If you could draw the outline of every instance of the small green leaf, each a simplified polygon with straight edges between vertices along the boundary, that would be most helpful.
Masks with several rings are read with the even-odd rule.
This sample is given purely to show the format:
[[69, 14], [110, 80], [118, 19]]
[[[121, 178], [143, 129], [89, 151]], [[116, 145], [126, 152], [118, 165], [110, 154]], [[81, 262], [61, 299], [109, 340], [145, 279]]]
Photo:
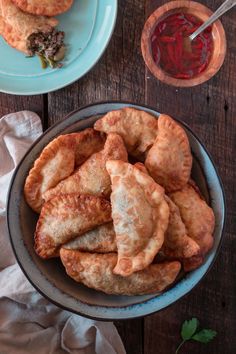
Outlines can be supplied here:
[[192, 339], [199, 342], [203, 343], [207, 343], [211, 341], [217, 334], [217, 332], [213, 330], [209, 329], [202, 329], [197, 333], [192, 336]]
[[48, 68], [47, 67], [47, 63], [46, 58], [42, 55], [38, 54], [38, 56], [40, 60], [42, 69]]
[[191, 339], [194, 334], [198, 328], [199, 322], [197, 318], [192, 318], [191, 320], [187, 320], [183, 323], [181, 331], [181, 336], [183, 340], [187, 340]]

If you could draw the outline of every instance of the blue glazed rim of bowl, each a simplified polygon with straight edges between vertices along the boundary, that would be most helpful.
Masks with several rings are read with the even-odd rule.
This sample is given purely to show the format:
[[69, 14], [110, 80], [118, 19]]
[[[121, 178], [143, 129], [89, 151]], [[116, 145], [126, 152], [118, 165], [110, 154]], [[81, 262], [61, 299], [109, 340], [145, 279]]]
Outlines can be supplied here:
[[[55, 136], [65, 133], [75, 131], [77, 124], [81, 125], [78, 130], [91, 126], [91, 117], [105, 114], [106, 112], [128, 106], [144, 110], [158, 117], [159, 113], [156, 109], [145, 105], [134, 104], [129, 102], [119, 101], [109, 101], [107, 102], [100, 102], [85, 106], [68, 114], [65, 118], [51, 127], [38, 138], [26, 153], [17, 167], [12, 178], [8, 193], [7, 214], [7, 220], [8, 230], [12, 247], [17, 260], [23, 272], [33, 286], [45, 297], [51, 302], [60, 307], [68, 311], [90, 318], [101, 320], [117, 320], [137, 318], [152, 314], [166, 308], [189, 293], [204, 277], [208, 272], [214, 263], [220, 250], [223, 238], [226, 214], [226, 209], [225, 196], [223, 186], [217, 170], [211, 157], [207, 150], [193, 131], [184, 123], [176, 119], [185, 129], [188, 135], [192, 137], [194, 143], [200, 150], [209, 165], [208, 168], [212, 169], [214, 183], [218, 187], [216, 197], [220, 198], [219, 211], [216, 216], [216, 228], [214, 234], [218, 233], [213, 248], [209, 253], [203, 265], [196, 270], [187, 274], [181, 279], [175, 285], [158, 296], [154, 295], [143, 297], [137, 297], [141, 300], [119, 306], [90, 304], [72, 296], [54, 285], [36, 265], [32, 259], [30, 254], [25, 244], [24, 235], [19, 238], [16, 225], [20, 224], [19, 198], [22, 198], [22, 191], [18, 190], [17, 179], [22, 179], [21, 172], [23, 165], [26, 164], [28, 159], [32, 154], [34, 159], [46, 144]], [[16, 217], [11, 212], [9, 211], [16, 210]], [[206, 169], [201, 166], [205, 175]], [[109, 297], [109, 295], [102, 295], [102, 297]], [[210, 191], [211, 198], [214, 192]], [[32, 166], [28, 164], [28, 169]], [[120, 297], [122, 302], [124, 297]]]

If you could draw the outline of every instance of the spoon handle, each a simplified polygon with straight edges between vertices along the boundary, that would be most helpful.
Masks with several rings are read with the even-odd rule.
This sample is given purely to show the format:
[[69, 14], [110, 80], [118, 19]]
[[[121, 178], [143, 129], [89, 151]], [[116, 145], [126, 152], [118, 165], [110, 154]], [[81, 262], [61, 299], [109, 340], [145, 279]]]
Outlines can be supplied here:
[[191, 41], [197, 36], [205, 29], [214, 22], [221, 16], [226, 12], [231, 9], [235, 4], [236, 6], [236, 0], [226, 0], [209, 18], [206, 22], [205, 22], [193, 33], [189, 36], [190, 41]]

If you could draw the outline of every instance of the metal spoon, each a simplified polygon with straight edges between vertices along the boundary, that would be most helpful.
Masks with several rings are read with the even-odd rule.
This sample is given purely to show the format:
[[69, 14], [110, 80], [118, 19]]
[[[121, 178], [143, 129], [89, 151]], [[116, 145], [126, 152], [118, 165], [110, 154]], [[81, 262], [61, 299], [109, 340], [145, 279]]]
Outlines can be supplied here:
[[186, 51], [190, 52], [192, 51], [191, 42], [194, 39], [210, 25], [214, 22], [221, 16], [226, 12], [231, 9], [235, 4], [236, 6], [236, 0], [226, 0], [208, 19], [208, 20], [203, 23], [200, 27], [189, 36], [184, 38], [184, 47]]
[[236, 6], [236, 0], [226, 0], [209, 18], [209, 19], [202, 24], [199, 28], [188, 37], [191, 42], [194, 39], [203, 31], [210, 25], [214, 22], [221, 16], [226, 12], [231, 9], [235, 4]]

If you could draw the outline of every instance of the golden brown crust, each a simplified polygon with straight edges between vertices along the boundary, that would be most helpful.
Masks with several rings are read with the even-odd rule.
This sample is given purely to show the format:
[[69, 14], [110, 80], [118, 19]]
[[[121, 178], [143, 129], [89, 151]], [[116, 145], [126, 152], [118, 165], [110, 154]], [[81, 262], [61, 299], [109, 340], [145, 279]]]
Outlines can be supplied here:
[[206, 253], [212, 248], [213, 244], [213, 234], [215, 223], [215, 219], [213, 211], [206, 203], [191, 184], [187, 184], [181, 191], [174, 192], [169, 195], [170, 197], [179, 208], [181, 216], [186, 228], [188, 235], [199, 245], [200, 249], [200, 255], [189, 259], [184, 261], [184, 266], [185, 270], [191, 270], [200, 265], [201, 261]]
[[169, 222], [167, 230], [166, 230], [164, 243], [161, 251], [167, 256], [173, 258], [181, 260], [185, 258], [189, 258], [198, 254], [200, 250], [200, 248], [196, 242], [191, 238], [187, 234], [186, 228], [183, 222], [178, 208], [171, 199], [166, 196], [164, 196], [169, 206], [170, 211]]
[[35, 250], [37, 254], [43, 258], [48, 258], [56, 256], [59, 246], [88, 231], [100, 225], [111, 221], [111, 207], [109, 202], [102, 198], [86, 195], [73, 194], [69, 195], [60, 195], [55, 197], [43, 205], [39, 219], [36, 227], [35, 236]]
[[145, 165], [150, 174], [155, 180], [158, 183], [164, 187], [167, 192], [175, 191], [184, 187], [188, 181], [190, 176], [192, 164], [192, 157], [188, 138], [183, 128], [167, 115], [161, 114], [158, 120], [158, 132], [157, 137], [153, 145], [147, 154], [147, 157], [145, 161]]
[[196, 269], [201, 266], [204, 261], [204, 256], [202, 254], [198, 254], [200, 255], [193, 256], [187, 259], [184, 259], [182, 263], [183, 263], [183, 267], [185, 272], [188, 272], [193, 270]]
[[97, 121], [94, 126], [96, 130], [104, 132], [108, 134], [112, 132], [119, 134], [123, 139], [126, 146], [127, 150], [131, 155], [141, 159], [144, 159], [145, 152], [148, 150], [153, 143], [156, 137], [157, 133], [157, 120], [151, 115], [143, 111], [132, 108], [127, 107], [120, 110], [114, 111], [109, 112], [102, 118]]
[[112, 192], [111, 196], [112, 210], [112, 214], [116, 235], [116, 239], [118, 251], [118, 260], [113, 272], [123, 276], [127, 276], [148, 266], [162, 246], [164, 239], [164, 234], [168, 224], [169, 212], [169, 208], [164, 198], [164, 191], [162, 187], [156, 184], [152, 178], [141, 171], [131, 164], [120, 161], [114, 161], [110, 160], [106, 164], [107, 169], [112, 181]]
[[75, 166], [79, 166], [83, 163], [93, 154], [102, 150], [104, 146], [105, 140], [105, 135], [97, 131], [96, 131], [92, 128], [88, 128], [78, 133], [71, 133], [70, 135], [75, 138], [76, 149], [75, 150]]
[[149, 174], [144, 164], [140, 162], [138, 162], [133, 165], [142, 172], [148, 175], [149, 175]]
[[58, 20], [54, 18], [50, 18], [43, 16], [36, 16], [25, 13], [18, 8], [11, 0], [0, 0], [1, 11], [4, 22], [1, 33], [4, 38], [8, 44], [17, 49], [27, 54], [29, 54], [27, 47], [27, 39], [29, 36], [31, 34], [38, 31], [46, 32], [50, 31], [58, 24]]
[[107, 253], [112, 252], [116, 252], [117, 250], [114, 227], [112, 222], [104, 224], [77, 237], [73, 240], [63, 245], [63, 248], [68, 249], [72, 249], [81, 251], [86, 252]]
[[127, 152], [122, 139], [120, 136], [114, 133], [110, 133], [112, 134], [108, 134], [106, 142], [103, 150], [90, 156], [90, 158], [84, 162], [78, 170], [70, 176], [62, 181], [54, 188], [50, 189], [44, 193], [43, 197], [46, 201], [59, 194], [79, 193], [84, 194], [90, 194], [99, 196], [103, 196], [108, 198], [111, 192], [111, 183], [109, 175], [106, 169], [106, 161], [112, 159], [116, 160], [117, 159], [127, 161], [128, 157]]
[[44, 148], [39, 157], [35, 162], [33, 167], [30, 171], [26, 181], [24, 191], [26, 200], [33, 210], [39, 213], [43, 203], [42, 195], [49, 189], [54, 187], [62, 180], [68, 177], [73, 172], [75, 165], [80, 165], [93, 153], [101, 150], [104, 145], [104, 137], [98, 132], [91, 128], [88, 128], [83, 131], [59, 136], [52, 141]]
[[2, 34], [4, 29], [4, 21], [2, 16], [1, 15], [1, 6], [0, 8], [0, 34]]
[[60, 255], [62, 262], [66, 269], [67, 274], [75, 280], [75, 281], [80, 282], [89, 287], [109, 294], [124, 295], [140, 295], [149, 294], [162, 291], [168, 286], [174, 282], [180, 270], [181, 266], [179, 262], [169, 262], [152, 265], [141, 271], [134, 273], [128, 277], [124, 277], [114, 274], [112, 271], [117, 261], [117, 255], [114, 253], [106, 254], [84, 253], [73, 250], [67, 250], [62, 248], [60, 251]]
[[41, 1], [35, 0], [12, 0], [15, 4], [18, 7], [23, 11], [31, 14], [38, 15], [51, 16], [55, 16], [64, 12], [68, 11], [72, 5], [73, 1], [74, 0], [39, 0]]
[[43, 202], [42, 194], [50, 188], [54, 187], [58, 182], [67, 177], [73, 172], [75, 163], [75, 139], [69, 135], [62, 135], [56, 138], [52, 141], [44, 148], [39, 157], [35, 162], [33, 167], [30, 171], [25, 183], [24, 190], [24, 194], [27, 202], [33, 210], [39, 213], [41, 209]]

